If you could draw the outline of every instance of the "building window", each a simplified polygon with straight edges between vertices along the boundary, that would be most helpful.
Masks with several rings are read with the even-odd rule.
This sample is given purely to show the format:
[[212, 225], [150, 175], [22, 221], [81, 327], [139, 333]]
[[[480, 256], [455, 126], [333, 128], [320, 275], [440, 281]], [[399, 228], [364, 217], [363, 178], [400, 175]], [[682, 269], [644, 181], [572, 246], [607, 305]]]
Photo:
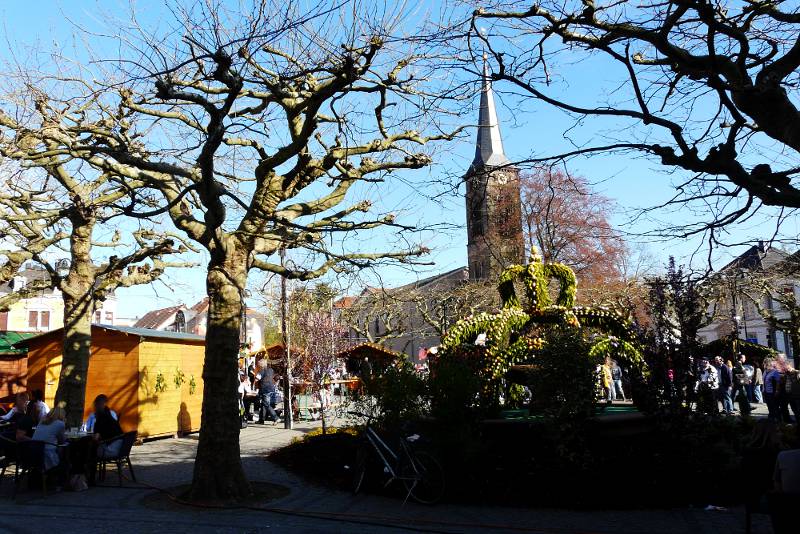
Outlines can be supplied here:
[[28, 316], [28, 328], [36, 330], [49, 330], [50, 326], [50, 311], [37, 311], [29, 311]]
[[105, 318], [106, 324], [113, 324], [113, 312], [108, 311], [106, 312], [105, 313]]
[[95, 324], [99, 324], [101, 321], [101, 314], [102, 312], [98, 310], [98, 311], [95, 312], [94, 322]]

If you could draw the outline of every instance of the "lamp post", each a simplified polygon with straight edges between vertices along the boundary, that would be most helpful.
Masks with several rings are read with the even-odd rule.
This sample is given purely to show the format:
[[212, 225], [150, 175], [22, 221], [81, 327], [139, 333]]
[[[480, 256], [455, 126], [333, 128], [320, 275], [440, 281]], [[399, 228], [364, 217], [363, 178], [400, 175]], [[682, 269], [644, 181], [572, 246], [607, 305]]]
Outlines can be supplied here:
[[[284, 429], [293, 429], [293, 421], [291, 391], [291, 378], [290, 331], [288, 321], [288, 316], [287, 281], [286, 276], [281, 275], [281, 330], [284, 347], [285, 357], [285, 366], [283, 392], [284, 396]], [[281, 266], [285, 267], [285, 248], [280, 248], [280, 258]]]
[[732, 301], [731, 312], [732, 326], [733, 324], [732, 335], [732, 351], [735, 356], [737, 350], [737, 343], [739, 335], [739, 317], [737, 313], [736, 286], [736, 275], [730, 277], [731, 283], [731, 297]]

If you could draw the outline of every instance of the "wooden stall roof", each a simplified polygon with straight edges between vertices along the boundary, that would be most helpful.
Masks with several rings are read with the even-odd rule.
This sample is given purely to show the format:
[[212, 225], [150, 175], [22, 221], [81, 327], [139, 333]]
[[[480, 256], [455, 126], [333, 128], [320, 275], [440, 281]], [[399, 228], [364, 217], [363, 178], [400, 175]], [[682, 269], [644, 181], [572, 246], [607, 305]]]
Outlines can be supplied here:
[[[285, 351], [283, 343], [277, 343], [262, 348], [256, 351], [249, 353], [247, 357], [254, 357], [257, 363], [258, 362], [265, 358], [276, 373], [283, 374], [285, 365]], [[291, 347], [291, 354], [296, 356], [298, 349], [294, 347]]]
[[345, 361], [347, 371], [356, 374], [360, 373], [360, 365], [364, 358], [368, 357], [373, 367], [373, 372], [381, 372], [400, 358], [404, 357], [403, 354], [374, 343], [365, 342], [352, 346], [338, 353], [337, 357]]
[[[202, 344], [205, 340], [204, 336], [195, 334], [130, 327], [97, 324], [92, 326], [93, 329], [97, 328], [108, 331], [117, 332], [128, 335], [138, 336], [142, 338], [163, 339], [173, 341], [198, 342]], [[15, 347], [26, 346], [35, 340], [37, 341], [50, 336], [60, 335], [64, 328], [61, 328], [23, 339], [14, 344]]]
[[12, 331], [0, 331], [0, 355], [19, 355], [21, 356], [25, 354], [25, 349], [17, 348], [15, 345], [27, 338], [28, 338], [34, 335], [33, 333], [29, 333]]
[[364, 342], [353, 346], [338, 353], [337, 357], [344, 359], [354, 358], [373, 357], [380, 360], [392, 361], [403, 355], [395, 351], [374, 343]]

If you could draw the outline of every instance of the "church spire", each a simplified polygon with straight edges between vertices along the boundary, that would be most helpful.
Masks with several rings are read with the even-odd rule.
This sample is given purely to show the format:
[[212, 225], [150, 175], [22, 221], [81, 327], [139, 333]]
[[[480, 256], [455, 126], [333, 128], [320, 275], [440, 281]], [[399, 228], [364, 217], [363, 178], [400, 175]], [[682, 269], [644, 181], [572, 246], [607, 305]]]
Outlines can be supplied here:
[[489, 73], [486, 53], [483, 57], [483, 72], [479, 116], [476, 151], [472, 166], [476, 167], [509, 165], [511, 163], [504, 153], [500, 130]]

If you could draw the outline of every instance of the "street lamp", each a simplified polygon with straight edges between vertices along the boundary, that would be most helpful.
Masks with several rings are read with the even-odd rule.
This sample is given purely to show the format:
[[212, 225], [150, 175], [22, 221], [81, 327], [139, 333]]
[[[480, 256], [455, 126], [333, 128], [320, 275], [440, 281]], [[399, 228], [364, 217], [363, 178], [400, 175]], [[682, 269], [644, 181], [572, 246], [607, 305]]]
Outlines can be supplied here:
[[[284, 385], [284, 429], [293, 429], [292, 412], [291, 385], [291, 365], [290, 344], [291, 340], [288, 319], [287, 279], [283, 272], [281, 275], [281, 326], [282, 338], [284, 346], [285, 360]], [[287, 261], [285, 257], [286, 251], [284, 247], [279, 249], [280, 261], [281, 267], [289, 266], [293, 268], [293, 262]]]

